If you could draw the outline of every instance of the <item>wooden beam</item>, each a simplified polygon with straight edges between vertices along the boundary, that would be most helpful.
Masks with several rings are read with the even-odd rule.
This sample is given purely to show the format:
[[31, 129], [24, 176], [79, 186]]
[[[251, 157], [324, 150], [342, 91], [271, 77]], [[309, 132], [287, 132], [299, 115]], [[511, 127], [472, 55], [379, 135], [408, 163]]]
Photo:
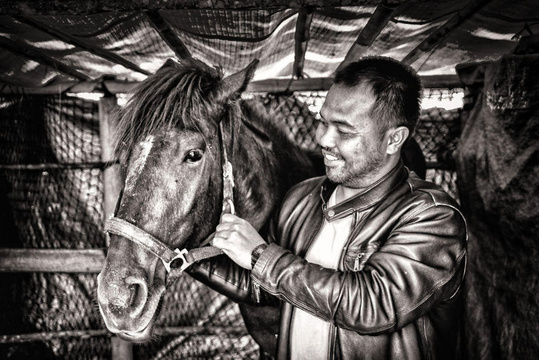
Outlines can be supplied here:
[[150, 23], [159, 34], [166, 43], [175, 53], [178, 59], [182, 59], [191, 57], [191, 53], [188, 49], [178, 37], [168, 24], [159, 13], [159, 12], [155, 10], [147, 11], [145, 13]]
[[447, 21], [433, 32], [409, 53], [404, 58], [402, 61], [406, 64], [411, 65], [423, 54], [433, 51], [443, 40], [469, 18], [492, 0], [471, 0], [467, 5], [460, 10]]
[[391, 4], [393, 5], [385, 3], [378, 5], [374, 12], [354, 43], [349, 50], [345, 58], [341, 63], [336, 70], [337, 71], [346, 65], [361, 58], [364, 52], [375, 40], [391, 19], [392, 15], [399, 5], [397, 4]]
[[398, 7], [398, 5], [379, 4], [373, 14], [366, 25], [362, 30], [355, 42], [356, 44], [364, 46], [370, 46], [378, 36], [385, 27], [390, 20], [394, 12]]
[[105, 257], [103, 249], [84, 249], [79, 250], [57, 249], [18, 249], [2, 248], [0, 251], [0, 272], [42, 272], [65, 273], [99, 273], [103, 266]]
[[296, 9], [304, 6], [327, 7], [334, 7], [354, 5], [377, 5], [383, 3], [405, 3], [438, 2], [438, 0], [356, 0], [352, 2], [348, 0], [262, 0], [248, 0], [244, 1], [232, 0], [207, 1], [193, 0], [89, 0], [85, 1], [75, 0], [48, 1], [44, 0], [39, 1], [33, 0], [1, 0], [0, 5], [0, 14], [17, 15], [23, 14], [30, 15], [36, 14], [49, 15], [60, 15], [64, 14], [77, 15], [85, 15], [111, 11], [131, 11], [191, 9], [277, 9], [289, 8]]
[[294, 80], [282, 79], [276, 79], [262, 80], [249, 83], [246, 90], [248, 92], [267, 92], [272, 93], [302, 91], [314, 91], [318, 90], [322, 91], [327, 90], [331, 87], [333, 80], [332, 78], [307, 78], [305, 79], [298, 79]]
[[303, 78], [303, 72], [306, 52], [307, 50], [308, 42], [310, 39], [310, 28], [313, 14], [311, 8], [300, 8], [296, 25], [295, 34], [295, 54], [293, 68], [293, 75], [299, 79]]
[[20, 42], [14, 42], [13, 40], [0, 36], [0, 46], [5, 48], [13, 53], [22, 55], [30, 59], [43, 64], [74, 78], [83, 81], [90, 80], [89, 76], [84, 74], [49, 56], [44, 54], [37, 49]]
[[130, 61], [116, 54], [98, 47], [90, 45], [80, 40], [73, 36], [60, 31], [36, 20], [23, 16], [15, 16], [15, 19], [61, 40], [72, 45], [83, 49], [91, 53], [114, 63], [119, 64], [127, 68], [145, 75], [151, 75], [151, 72], [142, 69], [138, 66]]
[[105, 169], [108, 167], [118, 163], [115, 159], [107, 162], [92, 162], [70, 163], [53, 163], [31, 164], [0, 164], [0, 170], [34, 170], [39, 171], [59, 169], [63, 170], [66, 169]]
[[[112, 335], [107, 329], [99, 329], [97, 330], [77, 330], [51, 331], [35, 333], [0, 335], [0, 344], [9, 344], [39, 341], [49, 341], [57, 339], [62, 339], [75, 337], [78, 338], [101, 337], [109, 337]], [[247, 332], [244, 326], [180, 326], [178, 327], [155, 327], [155, 333], [159, 336], [163, 336], [202, 335], [246, 335]]]
[[111, 333], [107, 330], [101, 329], [103, 330], [76, 330], [56, 331], [36, 333], [30, 333], [11, 335], [0, 335], [0, 344], [9, 344], [29, 342], [40, 341], [48, 341], [65, 338], [70, 338], [74, 337], [79, 338], [102, 337], [109, 337]]
[[[271, 92], [269, 93], [288, 91], [321, 91], [328, 90], [331, 86], [334, 78], [328, 77], [326, 78], [313, 78], [289, 80], [287, 79], [270, 79], [251, 82], [247, 87], [246, 91], [251, 92]], [[57, 85], [46, 86], [39, 88], [28, 88], [24, 89], [16, 87], [5, 86], [0, 88], [0, 94], [18, 94], [22, 93], [29, 94], [53, 95], [58, 94], [60, 90], [70, 89], [67, 91], [75, 93], [93, 91], [98, 83], [89, 81], [81, 83], [64, 84], [60, 87]], [[455, 88], [463, 86], [457, 75], [432, 75], [430, 76], [421, 76], [422, 83], [425, 88]], [[138, 83], [110, 80], [102, 81], [103, 86], [112, 94], [129, 93]]]
[[431, 88], [450, 89], [457, 88], [461, 88], [464, 86], [463, 84], [457, 75], [430, 75], [428, 76], [420, 76], [422, 84], [425, 89]]

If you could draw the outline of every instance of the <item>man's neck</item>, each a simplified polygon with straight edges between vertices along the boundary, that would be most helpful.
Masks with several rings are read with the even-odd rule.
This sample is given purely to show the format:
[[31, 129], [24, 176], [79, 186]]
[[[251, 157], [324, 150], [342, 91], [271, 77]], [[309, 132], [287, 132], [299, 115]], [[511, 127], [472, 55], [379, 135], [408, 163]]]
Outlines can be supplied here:
[[345, 186], [341, 184], [336, 187], [335, 192], [335, 203], [337, 204], [342, 202], [346, 200], [363, 191], [365, 189], [363, 188], [353, 188]]

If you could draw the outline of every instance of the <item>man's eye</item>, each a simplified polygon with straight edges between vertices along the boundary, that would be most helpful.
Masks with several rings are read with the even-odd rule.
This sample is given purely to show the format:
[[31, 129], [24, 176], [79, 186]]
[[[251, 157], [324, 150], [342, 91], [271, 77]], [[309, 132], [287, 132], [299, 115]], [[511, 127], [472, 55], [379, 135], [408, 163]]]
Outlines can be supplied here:
[[197, 162], [202, 159], [203, 153], [201, 150], [195, 149], [197, 150], [190, 150], [187, 154], [184, 160], [186, 162], [192, 163]]
[[355, 133], [351, 130], [347, 128], [343, 128], [339, 127], [338, 128], [339, 133], [344, 134], [352, 134]]

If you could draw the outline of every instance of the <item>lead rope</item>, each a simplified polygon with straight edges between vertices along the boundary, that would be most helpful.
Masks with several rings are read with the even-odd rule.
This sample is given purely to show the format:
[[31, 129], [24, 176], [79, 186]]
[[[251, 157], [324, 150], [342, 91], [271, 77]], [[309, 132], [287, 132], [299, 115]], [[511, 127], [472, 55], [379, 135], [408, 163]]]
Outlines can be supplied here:
[[235, 208], [233, 200], [233, 190], [235, 185], [234, 181], [233, 172], [233, 167], [228, 158], [227, 151], [223, 136], [224, 133], [223, 124], [222, 122], [219, 123], [221, 138], [221, 143], [223, 158], [222, 172], [223, 174], [223, 198], [222, 213], [229, 213], [235, 215]]

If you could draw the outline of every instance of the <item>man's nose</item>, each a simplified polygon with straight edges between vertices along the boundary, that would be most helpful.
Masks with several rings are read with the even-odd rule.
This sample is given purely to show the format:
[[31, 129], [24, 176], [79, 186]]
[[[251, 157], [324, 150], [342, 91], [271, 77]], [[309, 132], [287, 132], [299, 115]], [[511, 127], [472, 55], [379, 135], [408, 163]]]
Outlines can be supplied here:
[[326, 126], [319, 126], [316, 132], [316, 138], [318, 142], [319, 145], [324, 148], [331, 148], [335, 147], [335, 142], [336, 132], [334, 128], [334, 126], [330, 125]]

